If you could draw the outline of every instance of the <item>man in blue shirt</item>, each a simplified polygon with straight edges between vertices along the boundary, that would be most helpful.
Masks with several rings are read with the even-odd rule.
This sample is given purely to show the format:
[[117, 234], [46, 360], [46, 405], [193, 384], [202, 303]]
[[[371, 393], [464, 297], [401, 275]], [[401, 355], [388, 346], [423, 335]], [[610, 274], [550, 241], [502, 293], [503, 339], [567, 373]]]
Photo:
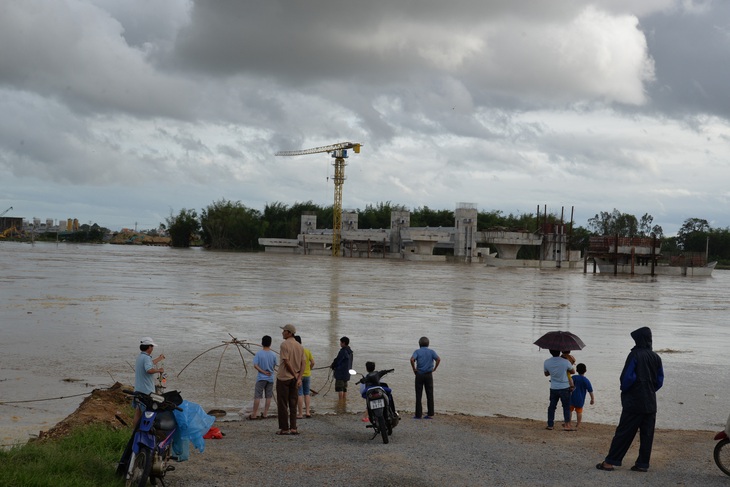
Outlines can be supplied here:
[[422, 397], [423, 389], [425, 388], [427, 400], [427, 414], [423, 419], [431, 419], [434, 415], [433, 382], [433, 372], [435, 372], [440, 363], [440, 358], [436, 352], [428, 347], [430, 343], [428, 338], [424, 336], [419, 339], [419, 349], [414, 351], [410, 360], [415, 377], [416, 409], [414, 419], [421, 419], [422, 415]]
[[570, 381], [568, 374], [574, 374], [573, 365], [567, 360], [560, 357], [560, 351], [556, 350], [550, 350], [552, 357], [544, 361], [544, 375], [550, 377], [550, 396], [547, 417], [547, 429], [551, 431], [554, 427], [554, 419], [558, 401], [562, 403], [564, 419], [563, 426], [565, 431], [573, 431], [570, 425], [570, 410], [569, 406], [570, 400]]
[[[151, 337], [143, 337], [140, 341], [139, 347], [140, 351], [135, 363], [135, 375], [134, 390], [148, 394], [155, 393], [154, 374], [160, 373], [164, 373], [164, 367], [154, 368], [157, 363], [164, 360], [165, 356], [161, 354], [155, 359], [151, 359], [151, 353], [156, 345]], [[132, 445], [134, 438], [134, 434], [130, 438], [117, 467], [116, 474], [123, 477], [127, 472], [132, 451]], [[134, 413], [134, 418], [133, 422], [135, 430], [146, 407], [135, 398], [133, 401]]]
[[[135, 370], [135, 381], [134, 390], [148, 394], [155, 392], [154, 378], [154, 374], [164, 373], [164, 367], [155, 368], [155, 365], [166, 358], [162, 354], [153, 360], [150, 355], [156, 345], [150, 337], [143, 337], [140, 342], [140, 353], [136, 359]], [[134, 424], [136, 425], [142, 414], [144, 406], [135, 400], [135, 409]]]

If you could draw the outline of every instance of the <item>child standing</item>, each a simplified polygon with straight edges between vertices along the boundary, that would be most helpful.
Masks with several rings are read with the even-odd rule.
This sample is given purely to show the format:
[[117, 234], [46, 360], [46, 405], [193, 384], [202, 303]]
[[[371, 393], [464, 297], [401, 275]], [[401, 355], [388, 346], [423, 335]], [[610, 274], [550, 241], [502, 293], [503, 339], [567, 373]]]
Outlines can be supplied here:
[[594, 405], [594, 396], [592, 386], [590, 382], [585, 376], [587, 369], [584, 363], [577, 364], [576, 370], [578, 374], [572, 377], [575, 388], [572, 393], [570, 403], [571, 416], [573, 411], [575, 411], [577, 420], [576, 425], [576, 430], [580, 427], [582, 420], [582, 414], [585, 401], [586, 393], [590, 393], [590, 404]]
[[[303, 348], [305, 357], [305, 368], [302, 377], [302, 383], [298, 389], [298, 395], [297, 418], [302, 419], [303, 417], [310, 418], [311, 416], [311, 391], [310, 387], [311, 381], [311, 369], [315, 364], [311, 351], [307, 348]], [[295, 335], [295, 340], [302, 345], [301, 337], [299, 335]]]
[[268, 412], [273, 395], [274, 373], [274, 369], [277, 364], [277, 359], [276, 355], [270, 348], [272, 341], [271, 336], [265, 335], [262, 339], [262, 350], [257, 351], [253, 359], [253, 364], [258, 373], [255, 388], [253, 410], [248, 419], [253, 420], [258, 419], [258, 411], [261, 399], [265, 397], [264, 411], [262, 417], [264, 418], [268, 417]]

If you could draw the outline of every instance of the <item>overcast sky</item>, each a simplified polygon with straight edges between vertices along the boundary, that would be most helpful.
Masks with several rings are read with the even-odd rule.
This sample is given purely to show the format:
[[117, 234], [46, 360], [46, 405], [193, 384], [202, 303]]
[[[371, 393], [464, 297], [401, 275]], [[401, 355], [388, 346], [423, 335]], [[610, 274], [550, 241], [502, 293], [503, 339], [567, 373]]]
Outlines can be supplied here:
[[198, 211], [223, 198], [260, 210], [268, 203], [313, 202], [323, 206], [333, 204], [332, 159], [326, 154], [276, 158], [275, 151], [305, 149], [346, 141], [363, 143], [362, 152], [348, 159], [342, 205], [350, 210], [385, 201], [414, 208], [453, 209], [459, 202], [474, 203], [481, 212], [534, 213], [538, 205], [558, 214], [562, 209], [582, 227], [598, 212], [617, 210], [640, 217], [647, 212], [672, 236], [687, 218], [706, 218], [714, 228], [730, 227], [730, 2], [723, 0], [412, 0], [328, 1], [0, 0], [0, 213], [12, 205], [7, 217], [77, 219], [115, 229], [126, 227], [153, 228], [184, 208]]

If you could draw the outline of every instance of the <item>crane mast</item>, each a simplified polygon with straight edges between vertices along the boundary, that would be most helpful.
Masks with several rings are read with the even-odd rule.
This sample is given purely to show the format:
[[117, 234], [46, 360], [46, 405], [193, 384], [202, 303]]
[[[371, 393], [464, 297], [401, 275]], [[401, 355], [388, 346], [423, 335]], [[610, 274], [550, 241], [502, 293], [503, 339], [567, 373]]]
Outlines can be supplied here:
[[335, 170], [333, 179], [334, 183], [333, 226], [332, 256], [340, 256], [341, 240], [342, 216], [342, 202], [343, 186], [345, 179], [345, 159], [348, 158], [347, 150], [352, 149], [355, 153], [359, 153], [362, 144], [349, 142], [336, 143], [337, 144], [309, 149], [292, 151], [280, 151], [275, 154], [277, 156], [293, 156], [306, 155], [318, 153], [330, 153], [335, 160], [333, 164]]
[[0, 212], [0, 217], [4, 216], [6, 214], [10, 211], [14, 209], [13, 208], [12, 206], [10, 207], [1, 213]]

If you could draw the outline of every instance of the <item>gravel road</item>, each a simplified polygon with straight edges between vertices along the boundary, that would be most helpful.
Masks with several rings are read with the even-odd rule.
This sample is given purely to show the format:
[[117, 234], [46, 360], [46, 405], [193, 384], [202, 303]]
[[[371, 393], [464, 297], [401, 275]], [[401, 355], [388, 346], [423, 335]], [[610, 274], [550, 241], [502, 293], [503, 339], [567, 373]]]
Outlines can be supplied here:
[[730, 480], [715, 465], [712, 459], [714, 433], [702, 431], [656, 430], [652, 466], [648, 474], [629, 471], [636, 456], [636, 443], [630, 450], [622, 467], [613, 472], [598, 471], [594, 466], [605, 456], [613, 434], [614, 426], [585, 423], [577, 432], [547, 431], [543, 422], [507, 417], [437, 416], [432, 420], [414, 420], [406, 415], [394, 431], [389, 444], [383, 444], [379, 436], [371, 440], [372, 433], [361, 420], [361, 415], [348, 414], [318, 415], [300, 421], [298, 436], [276, 436], [277, 419], [217, 421], [216, 425], [226, 436], [220, 440], [207, 440], [205, 453], [192, 452], [189, 461], [178, 464], [176, 471], [169, 473], [165, 482], [171, 487], [202, 486], [228, 487], [245, 485], [268, 486], [411, 486], [415, 487], [444, 486], [547, 486], [584, 485], [607, 486], [657, 485], [666, 486], [729, 486]]

